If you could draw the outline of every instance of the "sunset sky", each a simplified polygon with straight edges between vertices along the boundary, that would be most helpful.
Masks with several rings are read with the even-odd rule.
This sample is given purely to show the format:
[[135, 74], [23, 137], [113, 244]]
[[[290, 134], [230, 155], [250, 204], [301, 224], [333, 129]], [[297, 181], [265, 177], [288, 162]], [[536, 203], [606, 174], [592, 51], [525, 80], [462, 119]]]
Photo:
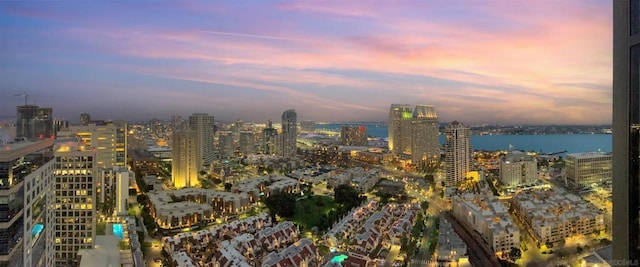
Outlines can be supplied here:
[[196, 1], [192, 2], [152, 1], [6, 1], [0, 2], [0, 121], [14, 119], [16, 105], [24, 105], [24, 98], [13, 95], [24, 92], [30, 94], [29, 103], [53, 108], [55, 117], [77, 122], [81, 113], [90, 113], [94, 119], [144, 120], [154, 118], [167, 119], [173, 114], [186, 116], [195, 112], [211, 113], [217, 120], [278, 121], [284, 110], [295, 107], [299, 120], [330, 121], [385, 121], [391, 104], [434, 104], [441, 122], [456, 120], [468, 123], [541, 124], [607, 124], [611, 122], [612, 1], [558, 0], [524, 1], [501, 0], [485, 1], [343, 1], [256, 1]]

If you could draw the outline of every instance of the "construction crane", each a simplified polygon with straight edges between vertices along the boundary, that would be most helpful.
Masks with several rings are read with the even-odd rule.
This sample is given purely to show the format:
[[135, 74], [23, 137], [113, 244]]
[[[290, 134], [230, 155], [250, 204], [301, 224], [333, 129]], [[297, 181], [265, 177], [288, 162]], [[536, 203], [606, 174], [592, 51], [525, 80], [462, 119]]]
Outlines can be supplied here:
[[16, 94], [13, 96], [24, 96], [25, 102], [25, 106], [28, 105], [28, 98], [30, 95], [25, 92], [25, 93]]

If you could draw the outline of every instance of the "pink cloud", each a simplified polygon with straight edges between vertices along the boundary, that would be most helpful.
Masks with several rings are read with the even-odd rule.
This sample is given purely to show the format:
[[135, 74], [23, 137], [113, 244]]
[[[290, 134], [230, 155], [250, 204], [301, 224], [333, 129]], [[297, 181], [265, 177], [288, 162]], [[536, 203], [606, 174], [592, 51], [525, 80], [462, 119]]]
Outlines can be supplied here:
[[[345, 21], [367, 21], [375, 30], [364, 32], [351, 32], [338, 29], [333, 32], [310, 32], [305, 25], [293, 23], [285, 28], [274, 27], [267, 21], [250, 29], [223, 30], [202, 26], [186, 30], [105, 26], [99, 29], [78, 28], [62, 33], [72, 38], [91, 43], [96, 50], [127, 57], [194, 62], [193, 66], [117, 66], [136, 72], [170, 78], [245, 88], [282, 94], [303, 104], [342, 110], [354, 109], [384, 114], [388, 105], [397, 99], [378, 99], [365, 103], [329, 96], [320, 92], [309, 92], [295, 87], [348, 87], [364, 94], [398, 90], [398, 96], [415, 95], [415, 102], [443, 104], [437, 110], [462, 117], [470, 110], [459, 106], [484, 109], [500, 120], [518, 121], [520, 116], [529, 116], [529, 120], [557, 120], [560, 115], [577, 122], [586, 122], [596, 119], [603, 122], [609, 121], [610, 111], [594, 110], [588, 106], [594, 98], [601, 109], [611, 106], [610, 91], [581, 87], [582, 82], [606, 87], [611, 84], [611, 14], [595, 6], [569, 1], [523, 2], [494, 2], [487, 4], [468, 5], [468, 10], [479, 17], [466, 18], [452, 13], [442, 21], [414, 15], [421, 10], [444, 8], [442, 2], [421, 5], [401, 3], [340, 2], [322, 3], [303, 1], [283, 4], [277, 7], [282, 11], [310, 16], [310, 22], [320, 24], [326, 16], [336, 16]], [[464, 85], [420, 84], [398, 80], [344, 75], [307, 69], [357, 71], [381, 74], [435, 77]], [[559, 105], [551, 98], [584, 100], [585, 107], [570, 107]], [[213, 7], [208, 12], [229, 12], [224, 7]], [[462, 2], [454, 2], [454, 9], [461, 9]], [[220, 69], [218, 64], [226, 64], [228, 68]], [[492, 28], [483, 28], [492, 23], [497, 24]], [[400, 16], [404, 12], [414, 14], [410, 16]], [[529, 112], [508, 112], [515, 109]], [[493, 106], [491, 99], [501, 103]], [[284, 22], [272, 22], [277, 26]]]

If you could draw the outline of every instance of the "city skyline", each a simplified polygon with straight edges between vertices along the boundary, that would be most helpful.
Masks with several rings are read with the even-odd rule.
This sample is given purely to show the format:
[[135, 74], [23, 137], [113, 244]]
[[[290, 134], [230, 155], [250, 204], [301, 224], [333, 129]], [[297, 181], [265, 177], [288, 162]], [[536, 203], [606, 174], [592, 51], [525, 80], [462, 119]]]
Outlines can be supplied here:
[[457, 120], [468, 123], [547, 124], [611, 124], [612, 7], [605, 1], [554, 1], [534, 2], [492, 1], [479, 3], [441, 1], [364, 3], [322, 2], [276, 2], [229, 3], [139, 2], [0, 2], [0, 73], [0, 120], [14, 119], [17, 105], [24, 105], [24, 97], [13, 96], [25, 92], [30, 95], [29, 104], [53, 108], [55, 118], [77, 121], [81, 113], [89, 113], [94, 118], [132, 121], [203, 112], [216, 116], [216, 120], [231, 121], [237, 118], [252, 121], [275, 119], [286, 109], [295, 108], [300, 120], [329, 121], [385, 121], [390, 103], [434, 104], [441, 122]]

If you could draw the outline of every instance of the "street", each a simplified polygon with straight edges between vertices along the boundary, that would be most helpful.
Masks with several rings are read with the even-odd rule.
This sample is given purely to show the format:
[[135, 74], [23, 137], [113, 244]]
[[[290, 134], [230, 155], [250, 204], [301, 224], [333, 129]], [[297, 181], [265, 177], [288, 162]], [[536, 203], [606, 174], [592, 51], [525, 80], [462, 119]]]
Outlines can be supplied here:
[[497, 267], [501, 266], [494, 254], [487, 246], [482, 240], [483, 240], [478, 233], [474, 232], [470, 232], [454, 217], [448, 212], [443, 212], [444, 217], [450, 222], [453, 227], [455, 232], [461, 237], [468, 246], [469, 258], [470, 261], [473, 266], [493, 266]]

